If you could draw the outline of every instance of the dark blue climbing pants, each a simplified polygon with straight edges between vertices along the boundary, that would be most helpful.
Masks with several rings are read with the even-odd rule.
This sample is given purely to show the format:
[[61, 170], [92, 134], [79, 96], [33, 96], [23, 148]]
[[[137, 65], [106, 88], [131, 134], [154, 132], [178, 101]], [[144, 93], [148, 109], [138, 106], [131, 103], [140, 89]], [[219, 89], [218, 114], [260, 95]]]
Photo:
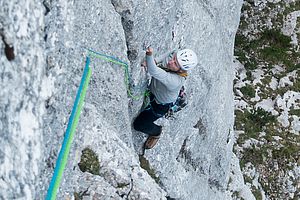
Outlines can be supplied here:
[[134, 121], [133, 124], [135, 130], [139, 131], [152, 136], [156, 136], [160, 135], [162, 131], [162, 127], [155, 124], [154, 125], [154, 121], [161, 117], [163, 117], [169, 110], [173, 105], [173, 103], [163, 104], [159, 104], [153, 99], [155, 98], [153, 94], [150, 94], [150, 105], [147, 106], [137, 117]]

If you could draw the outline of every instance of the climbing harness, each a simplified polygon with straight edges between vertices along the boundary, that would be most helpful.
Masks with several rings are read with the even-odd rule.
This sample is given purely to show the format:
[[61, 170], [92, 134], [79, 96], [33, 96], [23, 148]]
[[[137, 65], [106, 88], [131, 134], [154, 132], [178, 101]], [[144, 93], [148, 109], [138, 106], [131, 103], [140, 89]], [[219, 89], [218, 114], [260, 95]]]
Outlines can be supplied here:
[[68, 158], [69, 153], [70, 149], [78, 123], [81, 111], [83, 107], [84, 100], [91, 76], [90, 59], [92, 57], [98, 58], [107, 61], [117, 64], [123, 67], [125, 71], [125, 82], [128, 94], [132, 99], [137, 100], [145, 96], [147, 96], [150, 94], [147, 91], [140, 95], [135, 96], [130, 89], [130, 78], [128, 68], [128, 64], [114, 57], [99, 53], [89, 49], [84, 48], [88, 51], [88, 55], [86, 58], [86, 62], [79, 88], [78, 89], [74, 103], [67, 127], [62, 146], [61, 147], [56, 163], [54, 171], [46, 196], [46, 200], [56, 200], [57, 191], [59, 187]]
[[184, 86], [183, 85], [176, 100], [172, 107], [170, 107], [169, 111], [166, 113], [165, 117], [167, 118], [171, 118], [174, 114], [175, 113], [183, 109], [188, 103], [187, 98], [187, 94], [186, 94]]
[[[156, 117], [164, 117], [168, 119], [172, 117], [173, 117], [174, 113], [175, 113], [183, 109], [188, 103], [187, 99], [187, 95], [185, 91], [185, 87], [183, 85], [180, 90], [179, 94], [175, 102], [173, 103], [157, 103], [155, 99], [155, 96], [150, 92], [149, 96], [146, 98], [144, 99], [147, 99], [147, 104], [144, 105], [144, 110], [151, 110]], [[167, 111], [162, 113], [166, 113], [164, 114], [157, 112], [163, 110]]]

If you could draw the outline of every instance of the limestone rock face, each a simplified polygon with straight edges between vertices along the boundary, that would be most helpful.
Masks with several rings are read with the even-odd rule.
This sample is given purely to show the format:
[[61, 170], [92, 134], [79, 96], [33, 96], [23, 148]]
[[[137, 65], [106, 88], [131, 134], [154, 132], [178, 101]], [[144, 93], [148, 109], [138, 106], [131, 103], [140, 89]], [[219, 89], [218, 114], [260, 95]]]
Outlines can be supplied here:
[[45, 112], [44, 101], [48, 92], [44, 86], [46, 77], [45, 72], [46, 65], [45, 58], [45, 51], [43, 38], [44, 20], [44, 11], [42, 5], [37, 1], [25, 1], [21, 2], [12, 0], [14, 1], [0, 1], [0, 8], [0, 88], [0, 143], [1, 147], [0, 154], [0, 199], [34, 199], [36, 190], [40, 175], [40, 165], [43, 155], [43, 116]]
[[[187, 2], [181, 1], [132, 1], [128, 0], [96, 1], [57, 1], [53, 0], [37, 1], [0, 1], [0, 86], [0, 145], [0, 199], [44, 199], [52, 176], [56, 161], [64, 136], [84, 67], [88, 49], [112, 56], [128, 64], [129, 84], [124, 81], [127, 77], [125, 71], [125, 67], [91, 55], [92, 76], [65, 170], [57, 195], [57, 199], [191, 199], [223, 199], [227, 185], [232, 152], [233, 120], [234, 122], [232, 84], [234, 72], [232, 68], [234, 38], [237, 28], [242, 0], [219, 0], [212, 2], [201, 0]], [[197, 67], [191, 71], [186, 82], [189, 104], [171, 119], [159, 121], [164, 125], [163, 134], [158, 144], [154, 149], [146, 151], [144, 156], [139, 156], [145, 135], [132, 129], [132, 122], [142, 107], [144, 91], [147, 83], [147, 75], [140, 66], [145, 54], [144, 48], [149, 45], [153, 46], [155, 57], [171, 49], [190, 48], [196, 52], [200, 61]], [[85, 171], [77, 164], [81, 162], [83, 151], [87, 148], [92, 150], [97, 156], [97, 171]]]

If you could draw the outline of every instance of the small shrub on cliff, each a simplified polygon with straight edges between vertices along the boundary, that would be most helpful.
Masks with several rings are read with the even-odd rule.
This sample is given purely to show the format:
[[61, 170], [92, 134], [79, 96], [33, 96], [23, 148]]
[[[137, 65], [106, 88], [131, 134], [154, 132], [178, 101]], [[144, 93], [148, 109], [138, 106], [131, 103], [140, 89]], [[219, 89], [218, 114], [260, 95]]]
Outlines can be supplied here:
[[88, 172], [95, 175], [99, 175], [100, 165], [98, 158], [95, 152], [92, 150], [88, 148], [85, 148], [82, 152], [81, 159], [79, 163], [78, 164], [79, 167], [82, 172]]
[[275, 115], [274, 117], [270, 112], [268, 112], [261, 108], [256, 108], [258, 109], [255, 109], [250, 112], [249, 111], [248, 117], [253, 123], [255, 125], [260, 127], [261, 128], [267, 124], [268, 123], [272, 123], [276, 121]]
[[255, 93], [256, 93], [254, 88], [250, 85], [247, 84], [247, 85], [241, 88], [240, 89], [240, 90], [243, 94], [245, 97], [253, 98], [255, 97]]

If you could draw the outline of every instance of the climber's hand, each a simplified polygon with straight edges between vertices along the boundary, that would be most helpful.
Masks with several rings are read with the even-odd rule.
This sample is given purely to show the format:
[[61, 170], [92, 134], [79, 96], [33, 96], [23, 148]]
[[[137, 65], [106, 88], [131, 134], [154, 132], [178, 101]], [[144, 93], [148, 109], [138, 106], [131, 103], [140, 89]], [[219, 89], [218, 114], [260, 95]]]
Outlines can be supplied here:
[[149, 47], [146, 49], [146, 55], [152, 55], [153, 53], [153, 48]]

